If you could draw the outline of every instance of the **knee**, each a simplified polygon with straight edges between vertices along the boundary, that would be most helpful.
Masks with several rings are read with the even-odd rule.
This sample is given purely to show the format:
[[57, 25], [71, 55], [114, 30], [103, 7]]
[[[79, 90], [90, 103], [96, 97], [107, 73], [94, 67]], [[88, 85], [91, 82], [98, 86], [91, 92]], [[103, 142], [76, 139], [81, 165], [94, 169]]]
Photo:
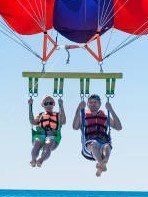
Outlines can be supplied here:
[[45, 142], [45, 146], [49, 146], [51, 143], [52, 145], [52, 143], [51, 139], [47, 139]]
[[109, 144], [105, 144], [102, 150], [103, 157], [104, 156], [106, 157], [109, 158], [111, 152], [111, 148]]
[[33, 143], [36, 145], [41, 145], [42, 143], [40, 139], [39, 138], [35, 138]]
[[103, 148], [104, 149], [107, 151], [111, 151], [111, 148], [109, 144], [105, 144]]
[[53, 142], [53, 138], [51, 137], [46, 137], [45, 142], [46, 145], [52, 144]]
[[45, 144], [44, 144], [47, 149], [51, 149], [53, 142], [53, 140], [49, 138], [47, 140], [46, 138]]
[[95, 141], [94, 140], [91, 144], [91, 148], [96, 150], [97, 148], [98, 150], [99, 146], [97, 142]]

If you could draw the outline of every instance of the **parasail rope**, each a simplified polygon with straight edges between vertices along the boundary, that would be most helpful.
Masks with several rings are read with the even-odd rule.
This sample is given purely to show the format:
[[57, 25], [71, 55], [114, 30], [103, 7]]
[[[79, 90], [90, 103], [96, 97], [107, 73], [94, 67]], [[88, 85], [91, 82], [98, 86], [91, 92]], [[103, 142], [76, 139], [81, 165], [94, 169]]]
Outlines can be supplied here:
[[[17, 0], [17, 1], [28, 14], [38, 25], [40, 27], [41, 27], [42, 30], [45, 31], [45, 24], [43, 24], [42, 19], [39, 18], [42, 18], [38, 16], [32, 6], [29, 0], [27, 0], [28, 3], [31, 9], [34, 14], [34, 17], [29, 10], [19, 1], [21, 0]], [[38, 12], [40, 16], [39, 8], [38, 11]]]
[[40, 55], [38, 54], [26, 43], [25, 42], [21, 37], [12, 30], [4, 23], [0, 20], [0, 25], [2, 28], [1, 30], [0, 28], [0, 33], [1, 31], [4, 35], [8, 37], [21, 46], [26, 49], [38, 58], [41, 59], [42, 59]]
[[108, 12], [108, 16], [107, 16], [105, 20], [104, 18], [104, 24], [103, 22], [102, 27], [106, 25], [119, 11], [126, 5], [129, 0], [127, 0], [121, 5], [123, 6], [119, 6], [121, 7], [112, 15], [112, 18], [111, 16], [108, 20], [108, 18], [110, 14], [114, 9], [115, 5], [116, 5], [118, 0], [116, 0], [116, 1], [113, 6], [109, 13]]
[[40, 0], [39, 4], [40, 3], [41, 12], [40, 14], [39, 8], [35, 0], [35, 4], [37, 8], [38, 13], [40, 20], [41, 23], [43, 27], [43, 29], [46, 29], [46, 26], [44, 18], [45, 17], [44, 12], [42, 5], [41, 0]]
[[[105, 16], [106, 18], [106, 14], [111, 3], [111, 0], [110, 1], [108, 4], [107, 8], [105, 10], [105, 2], [104, 0], [103, 8], [101, 14], [100, 21], [99, 22], [102, 28], [103, 24], [102, 26]], [[104, 12], [105, 12], [105, 13], [104, 14]]]
[[101, 0], [98, 0], [98, 27], [99, 25], [99, 21], [100, 21], [99, 19], [100, 15], [99, 17], [100, 9], [100, 5], [99, 7], [100, 1]]
[[[133, 37], [135, 38], [130, 38], [134, 36], [132, 35], [128, 36], [127, 38], [116, 47], [107, 55], [104, 57], [103, 56], [103, 60], [107, 58], [121, 49], [125, 47], [136, 40], [142, 36], [144, 36], [142, 35], [148, 32], [148, 28], [146, 28], [142, 33], [141, 31], [141, 35], [137, 35]], [[135, 33], [138, 32], [142, 27], [148, 23], [148, 19], [147, 21], [134, 31], [133, 34], [137, 34]]]
[[[126, 1], [116, 12], [113, 16], [109, 18], [110, 14], [113, 10], [118, 1], [119, 0], [116, 0], [116, 1], [113, 6], [111, 10], [108, 12], [108, 11], [112, 2], [111, 0], [109, 1], [106, 10], [105, 7], [105, 3], [106, 1], [104, 0], [103, 7], [100, 18], [100, 21], [98, 16], [98, 22], [102, 28], [118, 13], [125, 5], [129, 0], [126, 0]], [[111, 31], [111, 32], [106, 48], [103, 56], [105, 56], [106, 53], [109, 47], [109, 43], [110, 44], [113, 33], [113, 27]], [[99, 0], [98, 5], [98, 14], [99, 12], [99, 8], [100, 0]], [[108, 13], [108, 16], [107, 14]]]
[[110, 42], [111, 44], [111, 39], [113, 34], [114, 28], [111, 28], [111, 30], [110, 35], [108, 40], [107, 45], [104, 52], [103, 57], [105, 56], [107, 51], [109, 47]]
[[46, 29], [46, 7], [47, 3], [46, 5], [46, 0], [45, 1], [44, 8], [43, 15], [45, 27]]

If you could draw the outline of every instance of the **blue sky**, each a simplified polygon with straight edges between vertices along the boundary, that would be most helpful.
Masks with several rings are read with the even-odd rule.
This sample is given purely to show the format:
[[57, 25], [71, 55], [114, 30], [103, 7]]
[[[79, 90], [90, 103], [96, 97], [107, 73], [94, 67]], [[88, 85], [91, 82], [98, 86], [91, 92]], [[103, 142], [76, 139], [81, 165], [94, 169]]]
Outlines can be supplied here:
[[[35, 189], [92, 190], [133, 190], [148, 191], [147, 183], [148, 171], [148, 156], [147, 152], [148, 148], [147, 116], [148, 108], [147, 99], [148, 95], [147, 86], [147, 76], [148, 70], [147, 66], [148, 58], [147, 52], [148, 48], [148, 40], [146, 35], [127, 47], [121, 50], [105, 61], [103, 65], [104, 72], [123, 72], [123, 79], [118, 80], [116, 85], [115, 96], [111, 102], [122, 123], [123, 129], [119, 132], [112, 130], [113, 148], [111, 156], [108, 165], [108, 171], [99, 178], [95, 177], [95, 163], [84, 159], [81, 155], [81, 145], [80, 141], [81, 133], [72, 129], [72, 123], [75, 111], [77, 106], [80, 101], [79, 92], [79, 80], [75, 79], [71, 79], [65, 80], [63, 98], [67, 119], [67, 123], [62, 129], [62, 140], [60, 145], [57, 150], [53, 152], [49, 160], [40, 168], [31, 168], [29, 163], [31, 159], [30, 153], [32, 148], [31, 139], [31, 130], [28, 118], [28, 82], [27, 78], [22, 78], [22, 71], [41, 71], [42, 65], [39, 60], [27, 51], [0, 33], [0, 85], [0, 89], [1, 95], [0, 99], [1, 107], [0, 119], [1, 135], [1, 153], [0, 188], [21, 189]], [[66, 65], [67, 54], [64, 49], [56, 51], [46, 65], [46, 71], [61, 72], [99, 72], [99, 67], [96, 61], [85, 50], [76, 49], [70, 52], [70, 64]], [[34, 115], [38, 115], [42, 110], [40, 103], [42, 96], [53, 93], [53, 80], [44, 79], [39, 81], [39, 96], [34, 99]], [[104, 106], [106, 101], [105, 92], [105, 80], [91, 80], [90, 93], [98, 93], [102, 99], [102, 109], [105, 110]], [[33, 46], [36, 50], [40, 51], [41, 47], [42, 35], [26, 37], [24, 39]], [[116, 30], [111, 46], [128, 36], [122, 32]], [[60, 35], [58, 39], [60, 43], [67, 43], [69, 42]], [[102, 35], [102, 42], [103, 48], [106, 43], [106, 37]], [[58, 110], [57, 106], [54, 110]], [[57, 97], [55, 99], [57, 104]]]

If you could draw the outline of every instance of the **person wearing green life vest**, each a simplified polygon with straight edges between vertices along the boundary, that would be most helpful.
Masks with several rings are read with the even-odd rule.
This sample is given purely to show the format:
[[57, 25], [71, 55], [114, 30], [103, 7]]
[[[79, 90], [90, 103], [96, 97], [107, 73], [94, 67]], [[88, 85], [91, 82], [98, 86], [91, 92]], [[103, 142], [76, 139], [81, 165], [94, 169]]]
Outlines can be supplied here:
[[[40, 113], [35, 119], [34, 117], [32, 107], [33, 103], [33, 99], [31, 97], [28, 101], [29, 107], [29, 119], [31, 124], [36, 126], [36, 130], [32, 130], [32, 137], [33, 147], [31, 153], [32, 159], [30, 163], [32, 167], [36, 166], [41, 167], [42, 163], [50, 157], [51, 152], [57, 148], [61, 140], [61, 129], [62, 125], [66, 124], [66, 118], [64, 109], [63, 105], [63, 101], [61, 98], [58, 100], [59, 108], [60, 113], [54, 112], [53, 109], [55, 105], [55, 103], [54, 99], [50, 96], [45, 96], [42, 101], [40, 105], [44, 108], [44, 112]], [[41, 156], [39, 158], [40, 152], [42, 150]]]

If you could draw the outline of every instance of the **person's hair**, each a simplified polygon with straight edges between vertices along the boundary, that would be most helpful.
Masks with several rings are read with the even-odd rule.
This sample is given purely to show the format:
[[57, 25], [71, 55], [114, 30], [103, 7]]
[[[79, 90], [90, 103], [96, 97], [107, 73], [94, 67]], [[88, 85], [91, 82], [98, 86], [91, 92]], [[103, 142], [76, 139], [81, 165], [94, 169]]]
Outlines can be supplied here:
[[46, 100], [52, 100], [55, 106], [55, 102], [53, 98], [53, 97], [47, 95], [42, 99], [41, 104], [42, 108], [44, 106], [44, 102], [46, 102]]
[[96, 94], [92, 94], [88, 99], [88, 102], [92, 99], [96, 100], [100, 102], [101, 101], [100, 97]]

